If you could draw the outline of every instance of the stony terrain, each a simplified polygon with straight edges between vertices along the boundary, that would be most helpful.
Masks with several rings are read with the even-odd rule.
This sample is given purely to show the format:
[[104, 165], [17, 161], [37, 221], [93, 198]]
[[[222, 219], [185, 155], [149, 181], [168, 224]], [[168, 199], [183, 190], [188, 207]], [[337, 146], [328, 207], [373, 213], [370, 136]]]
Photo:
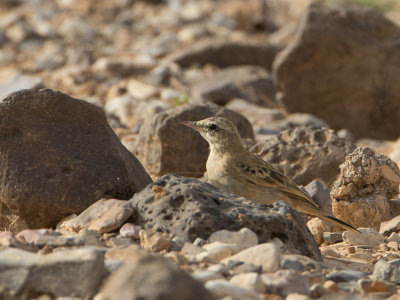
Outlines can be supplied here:
[[[400, 299], [400, 170], [399, 67], [400, 9], [398, 1], [363, 1], [375, 8], [339, 3], [350, 1], [268, 0], [95, 0], [2, 0], [0, 9], [0, 299], [97, 299], [222, 299], [226, 300], [291, 299]], [[220, 190], [206, 182], [205, 164], [209, 146], [197, 133], [179, 124], [183, 120], [199, 120], [211, 116], [225, 116], [236, 124], [247, 148], [301, 185], [327, 211], [358, 228], [360, 233], [344, 231], [319, 219], [300, 214], [283, 202], [267, 205], [257, 204]]]

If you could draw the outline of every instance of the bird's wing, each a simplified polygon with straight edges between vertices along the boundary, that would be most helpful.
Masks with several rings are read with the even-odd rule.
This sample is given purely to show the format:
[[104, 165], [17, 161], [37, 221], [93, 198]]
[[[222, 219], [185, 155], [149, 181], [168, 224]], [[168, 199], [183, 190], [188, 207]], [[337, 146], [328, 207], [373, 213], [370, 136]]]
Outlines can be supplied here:
[[248, 163], [244, 160], [236, 164], [237, 172], [239, 172], [246, 175], [245, 180], [252, 185], [257, 186], [262, 186], [268, 188], [273, 188], [286, 195], [291, 198], [299, 198], [303, 199], [307, 201], [315, 207], [320, 209], [320, 206], [315, 202], [303, 191], [298, 187], [298, 185], [291, 181], [288, 177], [274, 169], [271, 165], [260, 158], [256, 156], [254, 156], [256, 163]]

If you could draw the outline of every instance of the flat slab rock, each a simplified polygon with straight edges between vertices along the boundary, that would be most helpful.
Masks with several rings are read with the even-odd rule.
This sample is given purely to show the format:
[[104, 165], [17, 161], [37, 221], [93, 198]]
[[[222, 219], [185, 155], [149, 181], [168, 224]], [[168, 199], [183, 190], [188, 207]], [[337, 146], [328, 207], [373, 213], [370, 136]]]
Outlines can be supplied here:
[[93, 296], [102, 279], [107, 275], [107, 271], [104, 265], [104, 253], [100, 250], [90, 247], [84, 248], [60, 251], [46, 255], [36, 254], [18, 249], [12, 248], [5, 248], [0, 251], [0, 286], [1, 296], [16, 297], [20, 295], [21, 297], [11, 299], [21, 299], [35, 293], [45, 293], [60, 297], [65, 296], [75, 296], [88, 297]]
[[314, 239], [305, 224], [300, 215], [285, 203], [281, 202], [271, 205], [256, 204], [234, 195], [225, 193], [211, 185], [195, 179], [168, 174], [161, 177], [140, 192], [135, 194], [131, 201], [134, 208], [135, 223], [146, 229], [151, 229], [176, 235], [185, 241], [193, 241], [198, 237], [207, 239], [213, 232], [224, 229], [232, 231], [236, 231], [246, 227], [254, 231], [257, 235], [260, 243], [266, 242], [276, 237], [282, 241], [290, 252], [305, 255], [321, 261], [321, 255]]

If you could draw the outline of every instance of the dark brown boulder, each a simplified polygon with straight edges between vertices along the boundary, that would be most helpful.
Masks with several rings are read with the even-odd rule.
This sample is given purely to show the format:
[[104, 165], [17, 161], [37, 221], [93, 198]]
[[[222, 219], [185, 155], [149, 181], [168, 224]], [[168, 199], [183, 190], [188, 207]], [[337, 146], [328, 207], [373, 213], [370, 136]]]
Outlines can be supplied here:
[[357, 138], [368, 137], [378, 139], [397, 139], [400, 134], [400, 119], [398, 115], [400, 108], [400, 79], [399, 75], [400, 61], [399, 43], [400, 37], [400, 28], [376, 11], [359, 6], [349, 5], [329, 5], [316, 2], [310, 5], [300, 25], [296, 38], [276, 58], [274, 62], [275, 83], [279, 97], [289, 112], [303, 112], [310, 113], [325, 120], [335, 129], [348, 128]]
[[100, 198], [108, 198], [129, 199], [136, 192], [144, 188], [151, 180], [141, 164], [121, 143], [108, 124], [101, 108], [84, 101], [73, 98], [60, 92], [46, 89], [47, 90], [22, 90], [12, 94], [0, 101], [0, 198], [2, 202], [0, 221], [0, 228], [16, 231], [27, 228], [34, 228], [54, 226], [62, 218], [69, 214], [81, 212]]

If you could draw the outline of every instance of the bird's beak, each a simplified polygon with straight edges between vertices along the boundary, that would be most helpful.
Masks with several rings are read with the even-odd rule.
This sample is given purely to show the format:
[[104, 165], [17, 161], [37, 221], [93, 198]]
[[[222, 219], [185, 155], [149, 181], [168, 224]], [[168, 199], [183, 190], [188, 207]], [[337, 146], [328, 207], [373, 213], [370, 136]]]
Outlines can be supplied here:
[[197, 126], [196, 122], [192, 121], [182, 121], [180, 122], [179, 123], [179, 124], [184, 125], [191, 128], [196, 129], [198, 128], [198, 124]]

